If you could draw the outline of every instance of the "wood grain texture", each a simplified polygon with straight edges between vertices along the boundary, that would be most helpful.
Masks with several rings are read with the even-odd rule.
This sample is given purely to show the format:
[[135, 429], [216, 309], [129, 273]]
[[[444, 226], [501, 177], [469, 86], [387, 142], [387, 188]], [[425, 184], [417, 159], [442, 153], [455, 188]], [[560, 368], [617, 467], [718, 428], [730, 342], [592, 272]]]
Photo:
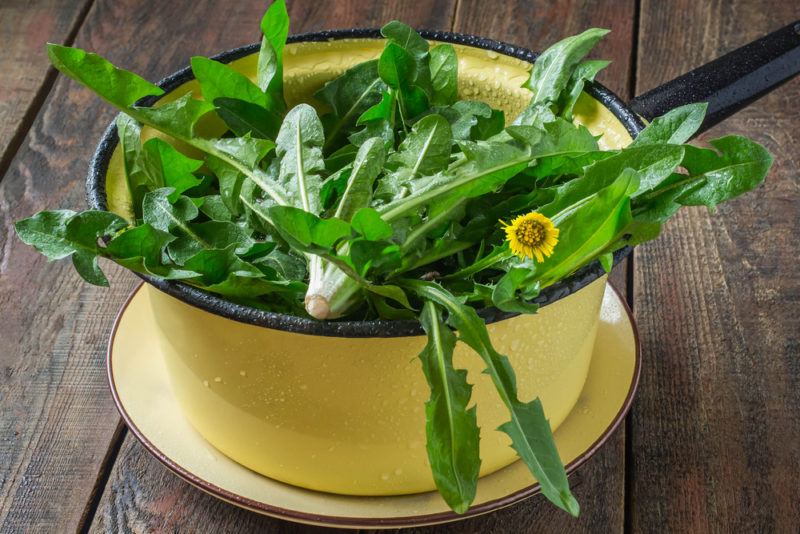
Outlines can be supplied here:
[[[258, 515], [219, 501], [192, 487], [170, 473], [129, 435], [126, 439], [102, 496], [91, 530], [96, 532], [119, 531], [145, 532], [182, 531], [244, 532], [257, 531], [288, 533], [326, 530], [281, 521]], [[593, 532], [599, 526], [608, 531], [622, 531], [624, 496], [624, 432], [620, 430], [590, 462], [579, 470], [571, 479], [576, 495], [583, 507], [583, 516], [576, 521], [555, 509], [540, 496], [493, 514], [446, 526], [436, 527], [437, 532], [469, 533], [508, 532]], [[294, 1], [290, 6], [294, 32], [325, 28], [359, 26], [377, 26], [392, 18], [398, 18], [418, 27], [449, 28], [453, 15], [450, 3], [408, 9], [409, 3], [377, 3], [368, 8], [359, 2], [337, 2], [335, 7], [323, 9], [319, 3]], [[617, 67], [624, 77], [610, 85], [624, 94], [628, 86], [627, 69], [632, 38], [633, 2], [624, 2], [614, 6], [584, 5], [582, 17], [554, 27], [547, 25], [540, 35], [543, 42], [548, 44], [591, 25], [603, 25], [612, 21], [612, 8], [624, 9], [622, 17], [628, 16], [628, 25], [619, 24], [620, 31], [626, 31], [627, 46], [623, 46], [621, 38], [617, 36], [614, 46], [604, 48], [606, 55], [627, 68]], [[503, 27], [501, 18], [492, 26], [480, 26], [481, 16], [495, 15], [480, 4], [460, 3], [454, 30], [484, 35], [525, 45], [528, 34], [523, 32], [523, 26], [513, 29]], [[617, 286], [625, 288], [625, 269], [619, 269], [615, 274]], [[428, 528], [402, 532], [429, 532]], [[516, 2], [527, 9], [528, 2]], [[538, 9], [546, 9], [542, 2]]]
[[0, 5], [0, 42], [4, 43], [0, 57], [0, 144], [0, 176], [6, 167], [30, 124], [46, 94], [55, 72], [49, 65], [45, 48], [45, 42], [68, 43], [92, 0], [80, 0], [65, 2], [58, 0], [4, 0]]
[[484, 0], [460, 0], [455, 19], [455, 31], [470, 33], [508, 42], [540, 52], [564, 37], [578, 33], [591, 27], [606, 28], [612, 31], [598, 44], [590, 57], [612, 59], [612, 64], [598, 75], [598, 80], [622, 97], [629, 96], [630, 64], [633, 47], [633, 32], [635, 17], [635, 0], [562, 0], [557, 2], [524, 0], [495, 2], [490, 5]]
[[[12, 222], [45, 208], [79, 208], [85, 205], [83, 179], [97, 140], [115, 112], [88, 91], [60, 76], [0, 185], [0, 309], [4, 315], [0, 325], [0, 382], [0, 532], [60, 532], [74, 530], [81, 522], [119, 420], [107, 390], [104, 367], [105, 346], [113, 318], [136, 279], [120, 269], [110, 268], [111, 289], [98, 289], [81, 282], [68, 262], [50, 263], [13, 236]], [[137, 1], [102, 1], [94, 5], [76, 39], [77, 46], [101, 51], [112, 60], [156, 80], [185, 64], [194, 53], [210, 53], [256, 40], [257, 25], [263, 6], [257, 3], [173, 2], [158, 3], [158, 16]], [[192, 36], [184, 39], [172, 39], [174, 35]]]
[[[636, 250], [635, 310], [645, 351], [642, 381], [632, 414], [631, 449], [632, 453], [631, 526], [632, 532], [796, 532], [800, 521], [800, 484], [797, 479], [800, 466], [800, 283], [797, 262], [800, 251], [800, 161], [797, 147], [800, 140], [800, 80], [794, 80], [702, 136], [700, 142], [726, 134], [744, 134], [766, 145], [776, 162], [763, 187], [722, 207], [713, 216], [704, 209], [686, 209], [671, 221], [659, 239]], [[642, 4], [637, 88], [641, 92], [793, 21], [797, 16], [796, 5], [779, 1], [647, 2]]]
[[[90, 527], [90, 532], [132, 532], [139, 533], [162, 532], [266, 532], [283, 534], [342, 532], [335, 529], [312, 527], [274, 519], [244, 510], [219, 500], [184, 482], [167, 470], [133, 438], [129, 437], [125, 441], [105, 491], [95, 521]], [[570, 524], [568, 518], [555, 522], [552, 515], [536, 511], [552, 507], [541, 495], [501, 511], [461, 522], [427, 528], [392, 530], [406, 534], [442, 533], [471, 534], [542, 532], [597, 532], [596, 527], [613, 524], [614, 517], [623, 505], [622, 499], [597, 510], [584, 510], [597, 521], [594, 525], [584, 523]], [[602, 469], [590, 469], [585, 465], [571, 479], [576, 496], [586, 507], [593, 502], [592, 495], [608, 491]], [[607, 469], [615, 469], [618, 460], [616, 452], [621, 446], [622, 434], [618, 433], [590, 462]]]

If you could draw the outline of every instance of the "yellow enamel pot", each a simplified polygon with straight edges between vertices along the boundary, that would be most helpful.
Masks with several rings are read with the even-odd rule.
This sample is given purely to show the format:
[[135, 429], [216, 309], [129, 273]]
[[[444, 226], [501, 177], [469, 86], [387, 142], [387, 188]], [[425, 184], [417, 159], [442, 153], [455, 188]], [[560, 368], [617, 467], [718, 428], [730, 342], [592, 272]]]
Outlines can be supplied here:
[[[191, 424], [209, 442], [232, 459], [263, 475], [304, 488], [351, 495], [395, 495], [435, 490], [426, 455], [424, 402], [429, 392], [417, 356], [426, 341], [417, 324], [406, 322], [322, 322], [274, 314], [236, 305], [181, 283], [148, 280], [154, 287], [148, 287], [159, 340], [175, 395]], [[512, 317], [490, 309], [484, 314], [494, 346], [511, 359], [522, 399], [540, 398], [553, 429], [558, 427], [576, 403], [587, 377], [606, 280], [598, 263], [543, 291], [538, 314]], [[529, 91], [520, 88], [529, 73], [533, 53], [491, 41], [447, 33], [426, 34], [432, 42], [454, 42], [459, 60], [459, 89], [461, 98], [482, 100], [514, 117], [530, 99]], [[373, 31], [343, 31], [292, 37], [285, 51], [285, 84], [288, 103], [313, 102], [312, 93], [353, 64], [378, 57], [384, 44]], [[481, 429], [481, 476], [491, 473], [517, 460], [506, 435], [494, 430], [509, 418], [479, 358], [459, 343], [455, 357], [456, 367], [467, 369]], [[592, 85], [577, 103], [576, 115], [609, 149], [624, 146], [641, 126], [635, 118], [624, 115], [620, 100], [599, 85]], [[95, 206], [130, 216], [130, 203], [113, 126], [102, 141], [89, 180], [89, 200]], [[185, 69], [161, 83], [169, 92], [161, 101], [172, 100], [190, 91], [199, 96], [200, 88]], [[246, 75], [255, 77], [257, 47], [249, 46], [219, 56]], [[145, 127], [144, 137], [156, 134]]]

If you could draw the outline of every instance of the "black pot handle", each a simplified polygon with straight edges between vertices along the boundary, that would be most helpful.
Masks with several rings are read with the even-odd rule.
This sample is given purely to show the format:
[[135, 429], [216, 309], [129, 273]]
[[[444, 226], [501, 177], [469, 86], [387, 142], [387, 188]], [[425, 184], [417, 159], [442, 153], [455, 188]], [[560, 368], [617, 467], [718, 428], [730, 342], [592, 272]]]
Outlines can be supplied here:
[[630, 108], [648, 121], [684, 104], [699, 102], [708, 102], [707, 115], [698, 133], [705, 131], [788, 80], [800, 72], [800, 20], [729, 53], [635, 98], [629, 104]]

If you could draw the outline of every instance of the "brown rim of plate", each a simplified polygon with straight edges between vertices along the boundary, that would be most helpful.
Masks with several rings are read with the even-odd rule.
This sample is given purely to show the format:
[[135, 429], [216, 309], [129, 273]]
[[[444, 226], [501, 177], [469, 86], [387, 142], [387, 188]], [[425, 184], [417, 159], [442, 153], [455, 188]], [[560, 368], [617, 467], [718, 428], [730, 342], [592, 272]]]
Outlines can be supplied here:
[[[128, 307], [145, 284], [143, 281], [129, 295], [115, 318], [106, 353], [106, 365], [109, 388], [116, 407], [126, 425], [147, 451], [174, 473], [187, 482], [213, 496], [242, 508], [280, 519], [322, 526], [369, 528], [416, 527], [451, 522], [478, 516], [507, 507], [540, 493], [542, 488], [538, 482], [503, 497], [475, 505], [461, 515], [451, 511], [423, 515], [383, 518], [368, 518], [333, 516], [294, 511], [246, 498], [200, 478], [169, 458], [147, 439], [127, 413], [118, 395], [112, 369], [112, 350], [120, 322]], [[564, 468], [569, 476], [599, 450], [622, 423], [629, 410], [638, 387], [641, 369], [641, 348], [637, 324], [627, 301], [609, 281], [607, 284], [622, 304], [633, 332], [635, 349], [635, 362], [631, 385], [622, 406], [606, 429], [594, 443]], [[322, 492], [295, 486], [306, 491]], [[366, 495], [361, 498], [372, 498]]]

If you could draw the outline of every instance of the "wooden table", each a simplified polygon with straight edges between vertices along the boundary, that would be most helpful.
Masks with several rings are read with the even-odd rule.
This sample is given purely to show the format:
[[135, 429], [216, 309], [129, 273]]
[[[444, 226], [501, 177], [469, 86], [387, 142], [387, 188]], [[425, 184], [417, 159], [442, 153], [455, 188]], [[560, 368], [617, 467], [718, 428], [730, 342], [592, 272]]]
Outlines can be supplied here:
[[[171, 474], [146, 452], [121, 423], [107, 390], [104, 366], [105, 346], [115, 313], [138, 279], [118, 268], [110, 268], [111, 289], [99, 289], [81, 282], [68, 263], [49, 263], [13, 236], [12, 222], [44, 208], [83, 207], [85, 172], [96, 141], [115, 111], [47, 66], [44, 41], [72, 44], [101, 52], [115, 62], [155, 80], [187, 64], [190, 56], [210, 54], [255, 40], [264, 1], [4, 0], [0, 3], [0, 310], [0, 532], [133, 531], [239, 531], [302, 532], [310, 529], [249, 513], [205, 495]], [[537, 497], [497, 513], [440, 529], [449, 532], [679, 531], [796, 532], [800, 521], [800, 242], [800, 81], [794, 80], [702, 137], [700, 141], [725, 133], [745, 134], [766, 145], [777, 161], [764, 186], [710, 215], [705, 209], [684, 209], [656, 242], [638, 248], [631, 262], [613, 276], [634, 306], [643, 344], [644, 368], [638, 396], [626, 423], [592, 460], [575, 474], [573, 484], [584, 513], [575, 521]], [[783, 0], [700, 2], [691, 0], [535, 1], [422, 0], [394, 2], [291, 0], [292, 32], [381, 24], [395, 17], [415, 26], [479, 34], [537, 49], [592, 25], [614, 30], [598, 49], [597, 56], [615, 60], [599, 80], [627, 99], [798, 18], [797, 7]]]

